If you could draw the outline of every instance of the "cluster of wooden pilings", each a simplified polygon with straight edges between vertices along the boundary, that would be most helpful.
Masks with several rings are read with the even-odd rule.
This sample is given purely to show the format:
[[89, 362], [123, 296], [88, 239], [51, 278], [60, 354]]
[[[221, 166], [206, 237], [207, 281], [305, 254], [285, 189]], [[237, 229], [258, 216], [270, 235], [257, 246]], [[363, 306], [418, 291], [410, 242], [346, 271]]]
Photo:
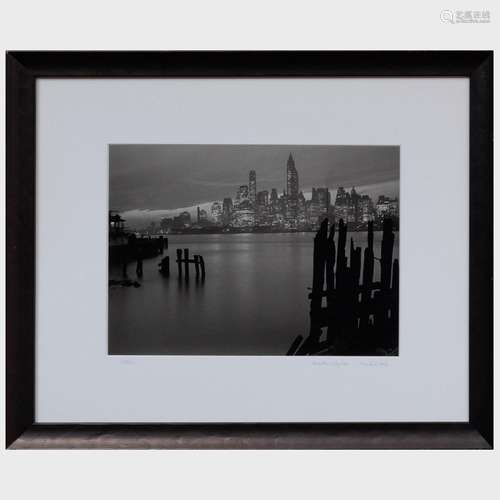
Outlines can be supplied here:
[[176, 260], [178, 268], [178, 276], [182, 278], [183, 272], [183, 266], [184, 268], [184, 276], [187, 281], [189, 278], [190, 270], [189, 265], [193, 264], [195, 268], [195, 276], [197, 280], [201, 277], [203, 281], [205, 278], [205, 263], [203, 257], [200, 255], [193, 255], [193, 259], [189, 257], [189, 249], [185, 248], [186, 249], [177, 249], [177, 258]]
[[[380, 258], [374, 257], [373, 240], [373, 223], [368, 224], [367, 246], [364, 251], [363, 267], [361, 268], [361, 247], [355, 247], [351, 237], [349, 259], [346, 254], [347, 226], [342, 219], [339, 221], [337, 247], [335, 243], [335, 225], [328, 226], [328, 219], [325, 219], [315, 237], [314, 242], [312, 291], [309, 295], [310, 303], [310, 332], [306, 339], [300, 334], [292, 344], [287, 355], [398, 355], [399, 293], [399, 270], [398, 259], [393, 259], [394, 237], [392, 219], [385, 219], [383, 223], [383, 232]], [[374, 272], [376, 260], [380, 266], [380, 281], [374, 281]], [[323, 331], [326, 327], [326, 339]], [[326, 306], [322, 303], [326, 298]]]
[[[184, 276], [185, 280], [188, 281], [190, 276], [190, 264], [193, 264], [195, 269], [195, 278], [198, 279], [204, 280], [206, 275], [204, 258], [200, 255], [194, 255], [190, 259], [189, 249], [185, 248], [186, 249], [177, 249], [176, 252], [177, 257], [176, 260], [178, 271], [178, 278], [180, 279]], [[170, 259], [168, 255], [159, 263], [159, 270], [162, 275], [166, 276], [170, 276]]]

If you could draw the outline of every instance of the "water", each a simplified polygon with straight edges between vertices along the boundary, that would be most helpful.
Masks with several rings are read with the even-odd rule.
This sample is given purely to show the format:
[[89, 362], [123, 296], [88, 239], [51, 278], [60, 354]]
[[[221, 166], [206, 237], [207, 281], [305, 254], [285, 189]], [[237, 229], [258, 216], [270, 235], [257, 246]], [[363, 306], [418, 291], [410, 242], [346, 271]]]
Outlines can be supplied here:
[[[141, 288], [113, 287], [109, 289], [109, 354], [245, 355], [284, 355], [297, 335], [307, 335], [309, 328], [309, 301], [307, 297], [312, 282], [313, 246], [314, 233], [287, 233], [283, 234], [239, 234], [171, 235], [166, 255], [170, 255], [170, 278], [163, 278], [158, 271], [158, 264], [162, 257], [144, 260]], [[206, 279], [204, 283], [196, 283], [192, 265], [189, 283], [177, 280], [176, 248], [189, 248], [191, 254], [202, 254], [206, 267]], [[357, 246], [366, 247], [367, 234], [361, 233], [348, 233], [348, 245], [351, 237]], [[381, 232], [374, 232], [374, 250], [376, 258], [380, 256]], [[111, 268], [110, 278], [120, 279], [120, 269]], [[394, 258], [399, 255], [399, 234], [396, 232]], [[135, 264], [129, 266], [129, 276], [135, 280]], [[376, 260], [374, 280], [378, 279], [380, 271]]]

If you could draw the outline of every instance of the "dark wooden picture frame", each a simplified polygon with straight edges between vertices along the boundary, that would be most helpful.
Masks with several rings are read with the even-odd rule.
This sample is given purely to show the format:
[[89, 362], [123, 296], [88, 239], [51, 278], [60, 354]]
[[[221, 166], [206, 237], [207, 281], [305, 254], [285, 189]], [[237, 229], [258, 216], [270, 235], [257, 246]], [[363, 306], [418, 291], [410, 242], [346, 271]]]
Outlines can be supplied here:
[[[6, 446], [13, 449], [52, 448], [317, 448], [491, 449], [493, 445], [493, 57], [492, 51], [408, 52], [10, 52], [6, 53], [7, 145], [7, 223], [6, 434]], [[470, 98], [469, 347], [469, 423], [381, 423], [225, 424], [92, 424], [44, 425], [35, 423], [35, 355], [36, 103], [36, 79], [61, 77], [71, 78], [172, 77], [467, 77], [470, 82]]]

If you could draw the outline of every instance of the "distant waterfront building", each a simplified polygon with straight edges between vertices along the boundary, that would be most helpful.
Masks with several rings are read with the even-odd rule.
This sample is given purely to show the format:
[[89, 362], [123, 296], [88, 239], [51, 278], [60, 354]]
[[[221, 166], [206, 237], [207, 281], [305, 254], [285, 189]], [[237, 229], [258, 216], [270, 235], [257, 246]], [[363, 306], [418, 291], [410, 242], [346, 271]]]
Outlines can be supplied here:
[[325, 213], [327, 213], [329, 205], [330, 205], [330, 196], [329, 189], [326, 187], [317, 187], [316, 190], [315, 197], [316, 201], [319, 206], [320, 210]]
[[220, 201], [216, 201], [212, 203], [211, 208], [211, 215], [212, 219], [215, 224], [222, 224], [223, 207]]
[[269, 203], [269, 192], [266, 190], [257, 193], [257, 206], [262, 207], [266, 207]]
[[386, 217], [399, 218], [399, 202], [397, 197], [393, 199], [385, 196], [381, 195], [378, 199], [376, 207], [377, 218], [381, 219]]
[[146, 231], [149, 235], [155, 235], [157, 232], [156, 222], [155, 221], [151, 221]]
[[351, 202], [349, 193], [342, 187], [338, 187], [334, 207], [334, 214], [337, 221], [341, 219], [345, 222], [348, 222], [349, 216], [351, 209]]
[[342, 187], [338, 187], [334, 209], [334, 215], [336, 220], [342, 219], [346, 222], [360, 225], [374, 220], [377, 214], [376, 209], [371, 198], [367, 194], [362, 195], [356, 191], [354, 186], [349, 193]]
[[255, 214], [254, 210], [248, 209], [238, 209], [233, 212], [232, 221], [232, 226], [238, 228], [253, 227], [255, 224]]
[[229, 224], [234, 227], [242, 228], [249, 226], [254, 226], [255, 222], [256, 200], [256, 195], [255, 191], [256, 187], [256, 176], [255, 171], [251, 170], [249, 174], [249, 185], [242, 185], [238, 188]]
[[185, 211], [178, 214], [178, 215], [173, 218], [173, 227], [177, 229], [182, 228], [189, 227], [191, 224], [191, 216], [189, 212]]
[[173, 225], [173, 220], [174, 219], [165, 217], [161, 219], [160, 224], [160, 228], [162, 232], [168, 232], [168, 231]]
[[248, 194], [249, 200], [252, 205], [255, 205], [256, 201], [256, 174], [255, 170], [250, 170], [249, 175], [249, 190]]
[[358, 204], [359, 222], [365, 223], [373, 220], [375, 213], [373, 202], [371, 198], [367, 195], [362, 195], [358, 200]]
[[276, 213], [278, 210], [279, 204], [278, 199], [279, 199], [276, 187], [271, 189], [270, 199], [269, 201], [270, 205], [271, 213]]
[[231, 198], [227, 197], [223, 200], [222, 218], [222, 222], [225, 226], [226, 225], [230, 224], [233, 210], [233, 203]]
[[361, 221], [361, 216], [359, 204], [360, 199], [360, 195], [356, 192], [355, 187], [352, 187], [350, 195], [351, 198], [350, 201], [351, 206], [348, 221], [357, 223]]
[[300, 191], [298, 197], [297, 221], [298, 225], [302, 227], [303, 226], [307, 224], [306, 209], [306, 200], [304, 195], [302, 191]]
[[199, 208], [201, 207], [197, 207], [197, 222], [198, 224], [202, 224], [208, 222], [208, 214], [206, 210], [202, 209]]
[[269, 192], [266, 190], [257, 192], [256, 213], [256, 221], [258, 225], [269, 226], [272, 222], [271, 206], [269, 202]]
[[313, 186], [311, 201], [309, 206], [308, 215], [310, 222], [314, 225], [320, 224], [324, 218], [328, 216], [329, 209], [330, 205], [330, 193], [328, 187], [320, 187], [314, 188]]
[[284, 190], [282, 194], [278, 199], [278, 211], [281, 215], [285, 217], [287, 215], [288, 207], [288, 197], [285, 191]]
[[249, 189], [248, 185], [241, 185], [238, 189], [236, 196], [235, 205], [239, 205], [249, 200]]
[[343, 187], [338, 187], [334, 208], [334, 215], [336, 220], [343, 219], [345, 222], [358, 224], [365, 223], [375, 218], [375, 210], [371, 198], [367, 195], [360, 195], [353, 186], [349, 194]]

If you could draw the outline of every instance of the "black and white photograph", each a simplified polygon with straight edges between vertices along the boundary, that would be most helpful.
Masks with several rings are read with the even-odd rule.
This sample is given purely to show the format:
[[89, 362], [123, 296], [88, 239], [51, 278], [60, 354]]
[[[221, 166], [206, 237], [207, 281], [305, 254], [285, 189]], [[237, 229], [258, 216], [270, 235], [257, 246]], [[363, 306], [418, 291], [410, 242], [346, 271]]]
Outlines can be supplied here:
[[108, 354], [113, 355], [148, 355], [397, 356], [399, 352], [399, 202], [400, 151], [398, 145], [273, 145], [109, 144], [109, 199]]

